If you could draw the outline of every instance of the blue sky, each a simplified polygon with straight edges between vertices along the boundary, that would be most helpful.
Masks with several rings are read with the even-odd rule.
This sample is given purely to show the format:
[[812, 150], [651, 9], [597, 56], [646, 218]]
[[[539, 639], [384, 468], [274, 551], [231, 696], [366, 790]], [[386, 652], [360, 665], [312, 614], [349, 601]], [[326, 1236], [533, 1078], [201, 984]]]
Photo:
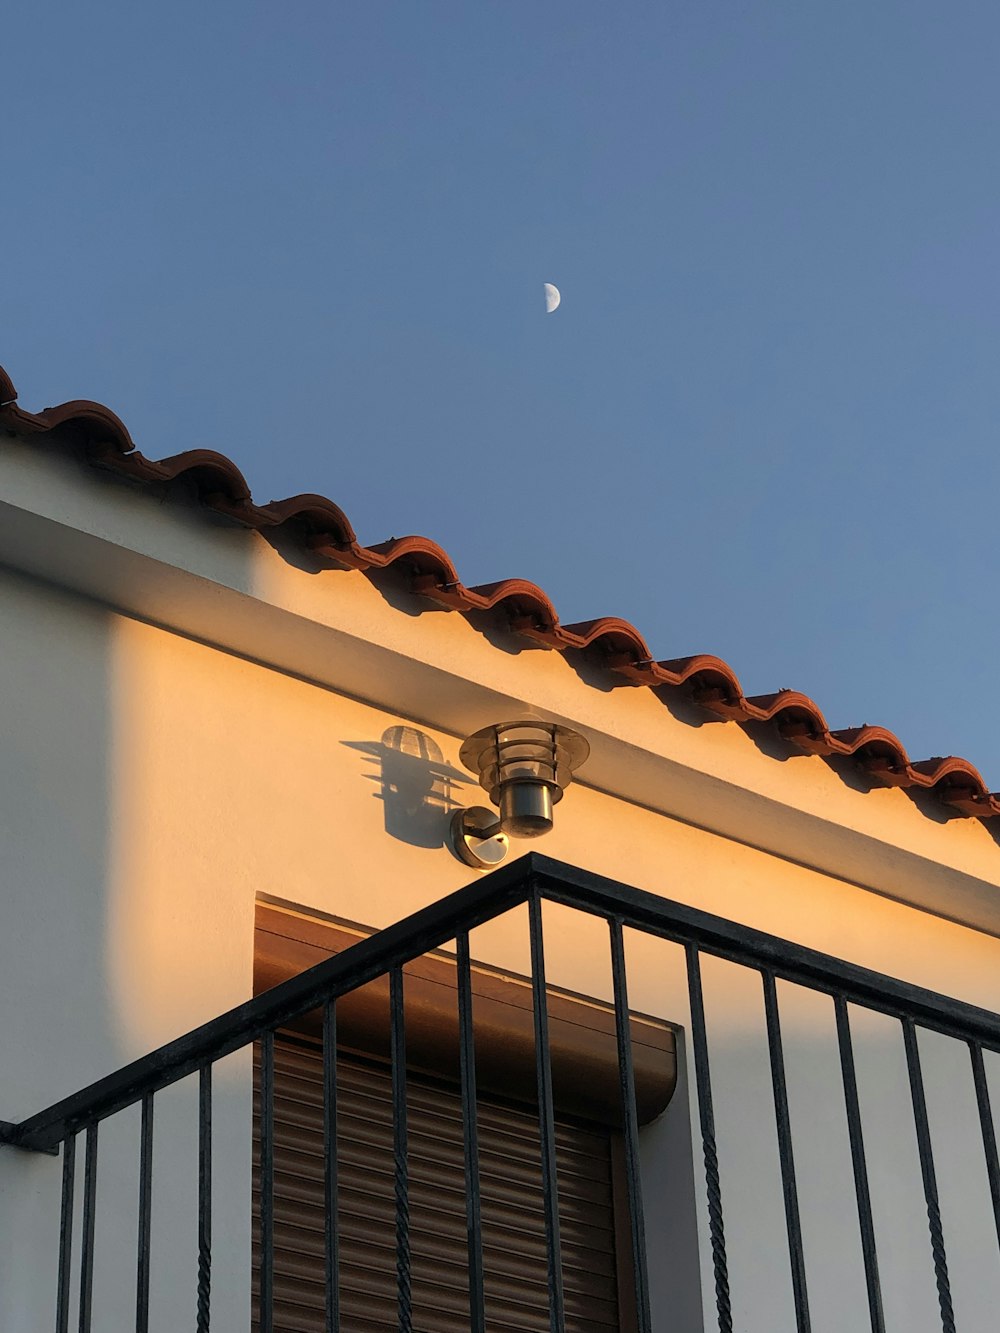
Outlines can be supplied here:
[[[733, 663], [750, 694], [792, 685], [815, 696], [833, 727], [877, 721], [898, 731], [913, 757], [963, 753], [1000, 787], [995, 523], [1000, 489], [1000, 5], [933, 0], [599, 3], [588, 0], [379, 0], [375, 3], [43, 3], [4, 15], [1, 356], [28, 410], [82, 395], [108, 403], [153, 457], [200, 444], [236, 457], [262, 501], [303, 490], [326, 492], [346, 509], [364, 542], [420, 531], [442, 542], [469, 583], [528, 576], [548, 590], [566, 622], [614, 613], [634, 620], [659, 658], [714, 651]], [[545, 316], [542, 282], [561, 287], [562, 308]]]

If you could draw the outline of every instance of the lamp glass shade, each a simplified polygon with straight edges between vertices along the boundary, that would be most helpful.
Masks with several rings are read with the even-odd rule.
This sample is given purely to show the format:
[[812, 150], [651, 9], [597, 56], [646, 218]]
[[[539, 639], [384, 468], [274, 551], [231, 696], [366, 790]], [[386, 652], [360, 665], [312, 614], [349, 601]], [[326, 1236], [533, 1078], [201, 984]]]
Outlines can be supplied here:
[[560, 799], [574, 772], [589, 754], [589, 745], [585, 738], [570, 729], [553, 723], [524, 721], [492, 725], [476, 733], [463, 744], [459, 756], [468, 769], [477, 773], [481, 784], [500, 811], [500, 822], [504, 832], [521, 837], [538, 836], [552, 827], [552, 808]]

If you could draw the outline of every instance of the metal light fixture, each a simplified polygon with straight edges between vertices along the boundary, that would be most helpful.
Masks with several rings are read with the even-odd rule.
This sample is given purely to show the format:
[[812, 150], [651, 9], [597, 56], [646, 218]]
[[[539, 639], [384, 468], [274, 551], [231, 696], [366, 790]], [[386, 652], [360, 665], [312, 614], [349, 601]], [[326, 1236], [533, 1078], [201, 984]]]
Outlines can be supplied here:
[[461, 763], [476, 774], [500, 815], [481, 806], [455, 812], [452, 819], [452, 841], [457, 855], [468, 864], [481, 868], [501, 862], [507, 853], [508, 837], [537, 837], [549, 831], [553, 823], [553, 805], [560, 800], [576, 769], [586, 760], [591, 749], [584, 736], [558, 724], [529, 720], [490, 725], [466, 739], [460, 750]]

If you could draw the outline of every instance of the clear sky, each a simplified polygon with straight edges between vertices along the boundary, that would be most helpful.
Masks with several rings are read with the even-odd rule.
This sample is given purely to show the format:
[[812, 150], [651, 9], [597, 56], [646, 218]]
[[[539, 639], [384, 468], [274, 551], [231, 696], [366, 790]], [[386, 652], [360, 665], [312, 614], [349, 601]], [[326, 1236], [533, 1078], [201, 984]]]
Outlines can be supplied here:
[[[913, 758], [962, 753], [1000, 787], [996, 517], [1000, 506], [1000, 7], [995, 0], [650, 0], [351, 0], [36, 3], [10, 6], [3, 20], [0, 355], [29, 410], [78, 396], [107, 402], [152, 457], [206, 445], [235, 457], [261, 500], [319, 490], [343, 505], [365, 543], [418, 531], [444, 544], [468, 584], [524, 575], [545, 587], [566, 622], [615, 613], [635, 621], [658, 658], [713, 651], [731, 661], [749, 694], [791, 685], [815, 696], [833, 727], [877, 722], [897, 729]], [[544, 314], [543, 281], [562, 289], [561, 309]]]

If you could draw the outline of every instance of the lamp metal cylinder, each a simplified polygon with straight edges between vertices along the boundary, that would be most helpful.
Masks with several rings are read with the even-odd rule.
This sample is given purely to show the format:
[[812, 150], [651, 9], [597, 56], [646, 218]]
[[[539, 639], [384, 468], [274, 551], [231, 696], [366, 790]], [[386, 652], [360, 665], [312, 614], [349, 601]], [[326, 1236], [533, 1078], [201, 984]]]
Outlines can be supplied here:
[[551, 829], [553, 822], [553, 797], [551, 787], [546, 783], [514, 779], [501, 785], [499, 804], [501, 828], [510, 835], [524, 838], [540, 836]]

